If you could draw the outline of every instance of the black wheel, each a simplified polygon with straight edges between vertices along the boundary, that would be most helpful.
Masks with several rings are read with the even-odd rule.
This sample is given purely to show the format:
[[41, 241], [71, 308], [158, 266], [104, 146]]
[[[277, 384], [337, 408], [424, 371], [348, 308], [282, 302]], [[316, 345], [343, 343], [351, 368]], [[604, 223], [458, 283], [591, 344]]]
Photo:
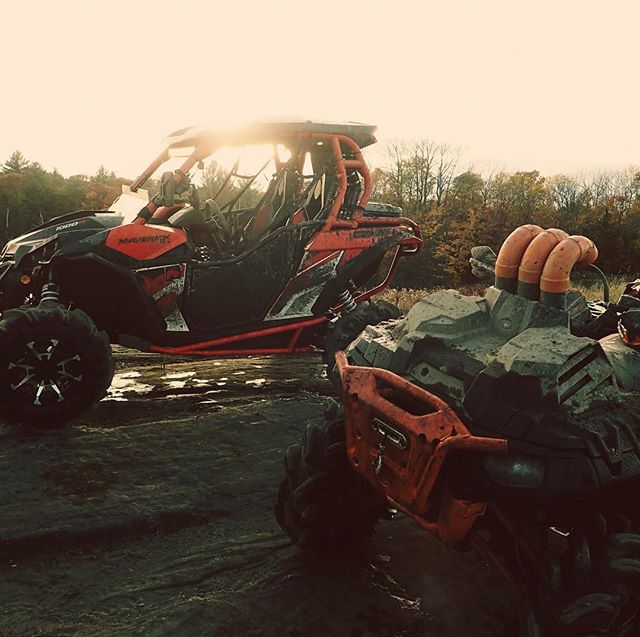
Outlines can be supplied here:
[[[501, 532], [487, 520], [491, 529], [493, 550], [516, 581], [521, 581], [524, 586], [523, 591], [529, 600], [520, 632], [521, 637], [628, 637], [640, 635], [640, 534], [633, 531], [629, 520], [620, 514], [605, 515], [595, 512], [574, 528], [539, 527], [528, 524], [518, 525], [515, 517], [511, 517], [518, 536]], [[522, 546], [523, 539], [530, 546], [531, 553]]]
[[36, 307], [7, 310], [0, 319], [0, 411], [4, 419], [10, 422], [21, 422], [26, 424], [51, 425], [61, 424], [85, 410], [105, 395], [113, 377], [114, 366], [109, 339], [106, 333], [97, 329], [90, 317], [80, 310], [68, 310], [56, 305], [44, 305]]
[[563, 578], [565, 585], [558, 596], [562, 600], [560, 604], [547, 604], [547, 609], [551, 611], [543, 618], [547, 634], [560, 637], [584, 637], [588, 636], [629, 637], [640, 634], [640, 534], [631, 532], [609, 532], [597, 541], [588, 541], [585, 536], [578, 534], [571, 544], [569, 564], [565, 559]]
[[360, 476], [351, 467], [347, 458], [344, 423], [342, 410], [334, 400], [327, 407], [326, 419], [323, 424], [312, 423], [307, 426], [302, 444], [291, 445], [286, 451], [284, 460], [285, 478], [281, 484], [275, 509], [276, 518], [280, 526], [300, 549], [319, 552], [342, 551], [353, 548], [366, 536], [373, 532], [376, 522], [382, 517], [390, 517], [386, 501]]
[[353, 311], [343, 315], [333, 323], [326, 337], [323, 360], [326, 366], [328, 377], [340, 392], [340, 379], [335, 364], [335, 358], [336, 352], [343, 350], [369, 325], [377, 325], [383, 322], [399, 318], [402, 314], [401, 310], [394, 305], [385, 301], [378, 301], [369, 303], [361, 303]]

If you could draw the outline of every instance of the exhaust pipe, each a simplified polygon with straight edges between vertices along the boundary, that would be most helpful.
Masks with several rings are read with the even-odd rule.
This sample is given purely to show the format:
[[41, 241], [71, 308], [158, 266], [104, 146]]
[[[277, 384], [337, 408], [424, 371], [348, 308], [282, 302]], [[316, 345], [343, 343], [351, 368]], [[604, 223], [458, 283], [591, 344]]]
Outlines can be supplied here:
[[502, 245], [497, 258], [495, 269], [495, 287], [509, 292], [515, 294], [517, 290], [518, 269], [522, 258], [528, 246], [543, 230], [540, 226], [528, 224], [516, 228], [507, 238]]
[[540, 279], [547, 259], [553, 250], [560, 242], [568, 237], [568, 233], [556, 228], [550, 228], [537, 235], [531, 242], [526, 249], [522, 258], [518, 271], [518, 275], [517, 294], [531, 300], [537, 301], [539, 299], [540, 287]]
[[540, 300], [544, 306], [565, 309], [566, 299], [566, 294], [569, 288], [570, 275], [574, 266], [585, 267], [594, 263], [598, 256], [598, 251], [593, 241], [583, 236], [574, 235], [564, 239], [552, 250], [544, 265], [540, 282]]

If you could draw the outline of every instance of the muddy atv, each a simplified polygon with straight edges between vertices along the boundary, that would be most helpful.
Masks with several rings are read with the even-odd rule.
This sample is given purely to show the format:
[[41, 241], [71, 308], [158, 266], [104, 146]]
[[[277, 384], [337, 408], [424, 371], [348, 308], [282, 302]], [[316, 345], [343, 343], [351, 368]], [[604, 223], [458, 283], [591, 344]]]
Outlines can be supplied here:
[[[114, 374], [110, 344], [115, 343], [145, 351], [186, 356], [225, 356], [259, 354], [287, 354], [325, 350], [327, 365], [333, 370], [335, 354], [367, 325], [399, 316], [396, 307], [369, 300], [388, 285], [400, 257], [420, 250], [420, 228], [393, 206], [370, 205], [371, 177], [360, 149], [374, 143], [375, 127], [356, 123], [271, 122], [254, 124], [228, 133], [192, 128], [173, 132], [161, 153], [106, 211], [78, 211], [59, 217], [6, 244], [0, 257], [0, 411], [3, 419], [48, 424], [68, 420], [104, 396]], [[202, 202], [196, 182], [203, 160], [217, 151], [267, 151], [267, 161], [249, 175], [235, 162], [214, 194]], [[162, 165], [179, 156], [179, 168], [161, 173], [158, 192], [151, 200], [142, 187]], [[264, 180], [257, 202], [241, 207], [248, 191], [257, 187]]]
[[598, 251], [589, 239], [527, 225], [513, 232], [498, 253], [494, 282], [482, 298], [447, 290], [429, 294], [402, 319], [366, 329], [337, 359], [343, 390], [343, 404], [331, 403], [324, 424], [309, 424], [302, 444], [290, 446], [285, 455], [285, 478], [280, 488], [275, 514], [281, 526], [298, 547], [328, 553], [349, 550], [373, 530], [378, 519], [401, 511], [445, 544], [462, 549], [479, 548], [505, 577], [522, 607], [521, 636], [640, 635], [640, 426], [640, 281], [629, 285], [618, 304], [620, 332], [597, 339], [572, 334], [572, 323], [585, 305], [569, 303], [569, 274], [574, 266], [593, 263]]

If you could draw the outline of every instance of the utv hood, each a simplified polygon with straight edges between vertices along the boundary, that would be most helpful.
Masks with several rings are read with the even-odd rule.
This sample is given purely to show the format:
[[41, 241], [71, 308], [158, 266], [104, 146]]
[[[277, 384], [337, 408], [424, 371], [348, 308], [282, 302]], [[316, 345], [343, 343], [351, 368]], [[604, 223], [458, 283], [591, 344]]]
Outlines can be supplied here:
[[78, 211], [55, 218], [8, 242], [0, 255], [3, 260], [11, 260], [18, 261], [27, 254], [63, 234], [73, 233], [79, 238], [120, 225], [123, 221], [123, 215], [115, 212]]

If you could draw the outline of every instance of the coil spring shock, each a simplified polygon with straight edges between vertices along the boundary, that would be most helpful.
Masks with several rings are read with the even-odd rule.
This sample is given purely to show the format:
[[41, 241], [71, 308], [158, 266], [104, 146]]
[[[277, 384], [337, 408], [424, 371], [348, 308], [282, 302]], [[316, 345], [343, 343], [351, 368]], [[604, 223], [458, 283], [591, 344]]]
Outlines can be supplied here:
[[58, 286], [54, 283], [46, 283], [42, 289], [40, 303], [48, 302], [53, 303], [60, 303], [60, 290]]
[[344, 313], [349, 313], [355, 310], [357, 306], [352, 294], [349, 290], [346, 289], [339, 294], [338, 299], [339, 303], [344, 306]]

